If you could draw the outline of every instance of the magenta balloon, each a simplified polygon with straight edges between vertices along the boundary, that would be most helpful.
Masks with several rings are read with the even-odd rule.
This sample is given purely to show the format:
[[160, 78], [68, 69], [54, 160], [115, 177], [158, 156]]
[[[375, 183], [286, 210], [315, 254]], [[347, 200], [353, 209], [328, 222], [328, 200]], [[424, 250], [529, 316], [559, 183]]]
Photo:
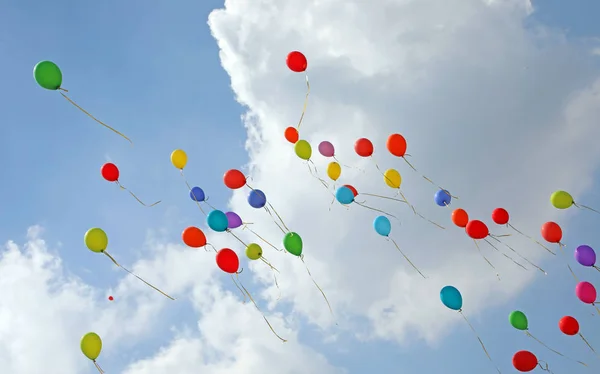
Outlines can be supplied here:
[[591, 304], [595, 303], [597, 297], [597, 293], [595, 287], [591, 283], [587, 282], [579, 282], [576, 287], [575, 291], [576, 295], [582, 302], [587, 304]]
[[228, 222], [228, 228], [231, 229], [237, 228], [241, 226], [242, 224], [242, 220], [240, 216], [234, 212], [227, 212], [226, 215]]
[[590, 246], [586, 245], [581, 245], [575, 249], [574, 255], [577, 262], [586, 267], [591, 267], [595, 265], [596, 261], [596, 254], [594, 250]]
[[335, 153], [335, 150], [333, 144], [328, 141], [323, 141], [319, 144], [318, 148], [319, 152], [325, 157], [333, 157]]

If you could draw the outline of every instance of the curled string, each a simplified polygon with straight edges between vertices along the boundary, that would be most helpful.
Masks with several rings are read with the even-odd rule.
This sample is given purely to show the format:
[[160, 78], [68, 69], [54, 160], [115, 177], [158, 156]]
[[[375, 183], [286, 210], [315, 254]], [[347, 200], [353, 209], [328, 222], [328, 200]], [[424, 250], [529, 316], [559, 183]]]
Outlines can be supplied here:
[[490, 237], [494, 239], [498, 242], [502, 244], [509, 249], [523, 260], [525, 261], [532, 266], [544, 273], [544, 275], [547, 275], [547, 272], [540, 267], [536, 265], [529, 260], [523, 256], [510, 246], [507, 244], [501, 241], [496, 237], [498, 236], [492, 235], [490, 233]]
[[[189, 191], [192, 192], [192, 188], [185, 177], [183, 169], [180, 169], [180, 173]], [[195, 198], [195, 195], [191, 194], [194, 196], [194, 199], [193, 199], [200, 210], [205, 216], [207, 215], [205, 211], [202, 208], [199, 201]]]
[[176, 300], [175, 299], [159, 289], [146, 281], [118, 263], [108, 252], [104, 251], [101, 253], [104, 253], [114, 264], [122, 269], [131, 275], [132, 275], [144, 283], [148, 286], [162, 294], [164, 296], [172, 300]]
[[496, 365], [489, 354], [483, 342], [472, 325], [469, 321], [464, 314], [462, 310], [462, 309], [458, 311], [466, 322], [478, 340], [483, 350], [487, 357], [494, 366], [495, 366], [498, 373], [501, 374], [500, 370]]
[[305, 77], [307, 89], [303, 106], [303, 109], [300, 117], [299, 122], [297, 126], [297, 129], [299, 129], [302, 123], [307, 108], [309, 93], [310, 95], [310, 85], [307, 73], [305, 76]]
[[[264, 314], [260, 309], [254, 300], [251, 295], [241, 282], [239, 279], [239, 274], [236, 273], [237, 282], [236, 283], [239, 282], [239, 286], [241, 287], [248, 297], [249, 299], [253, 304], [262, 316], [265, 321], [272, 332], [273, 334], [283, 342], [287, 342], [287, 340], [282, 338], [281, 336], [277, 334], [268, 320]], [[233, 280], [233, 275], [232, 278]], [[235, 282], [235, 278], [234, 281]]]
[[208, 206], [214, 210], [215, 210], [217, 209], [208, 202], [208, 201], [210, 197], [208, 196], [206, 196], [203, 202], [208, 205]]
[[597, 356], [598, 356], [598, 353], [596, 351], [587, 340], [581, 333], [578, 334], [580, 337], [592, 352]]
[[[300, 255], [302, 256], [299, 256], [301, 260], [304, 265], [309, 276], [316, 287], [322, 295], [327, 305], [332, 316], [335, 318], [332, 308], [329, 301], [321, 287], [320, 287], [314, 279], [307, 265], [304, 260], [304, 255]], [[336, 324], [337, 326], [337, 321]]]
[[499, 274], [494, 266], [487, 258], [483, 253], [480, 248], [476, 240], [474, 238], [473, 241], [479, 253], [483, 258], [496, 273], [496, 275], [499, 281], [501, 279]]
[[536, 240], [530, 236], [525, 234], [513, 226], [513, 225], [509, 223], [506, 225], [521, 235], [531, 240], [546, 250], [550, 253], [554, 255], [557, 255], [554, 252], [540, 242]]
[[527, 331], [525, 331], [525, 334], [529, 337], [533, 339], [540, 344], [549, 350], [556, 354], [560, 356], [576, 362], [582, 365], [587, 367], [587, 364], [581, 361], [575, 360], [553, 349], [537, 338], [531, 334]]
[[579, 208], [585, 209], [596, 213], [599, 214], [600, 214], [600, 211], [599, 211], [588, 206], [579, 204], [573, 203], [573, 205]]
[[283, 251], [285, 250], [283, 249], [277, 248], [277, 247], [265, 239], [253, 230], [249, 228], [246, 226], [244, 226], [242, 230], [248, 230], [257, 237], [265, 243], [274, 249], [280, 252]]
[[[309, 171], [313, 177], [317, 179], [325, 188], [329, 190], [329, 186], [326, 181], [318, 176], [318, 170], [316, 166], [312, 160], [307, 160], [307, 164]], [[313, 166], [314, 170], [311, 168], [311, 164]]]
[[[247, 296], [233, 277], [233, 275], [231, 275], [231, 278], [233, 282], [236, 287], [240, 292], [241, 293], [243, 298], [242, 299], [242, 303], [245, 304], [247, 299]], [[237, 274], [241, 273], [243, 271], [243, 267], [242, 270], [236, 273]]]
[[365, 170], [363, 169], [348, 165], [342, 163], [337, 159], [335, 155], [331, 157], [343, 167], [347, 168], [351, 168], [354, 169], [363, 173], [365, 173]]
[[260, 260], [268, 266], [270, 267], [273, 272], [273, 276], [274, 278], [275, 284], [279, 292], [279, 294], [277, 298], [277, 300], [279, 300], [281, 296], [281, 290], [279, 287], [276, 275], [275, 273], [279, 273], [280, 274], [279, 270], [276, 268], [267, 260], [262, 256], [261, 255]]
[[397, 220], [399, 219], [395, 216], [382, 210], [365, 205], [364, 202], [359, 202], [355, 200], [353, 201], [358, 205], [367, 209], [381, 213], [396, 219]]
[[389, 237], [385, 238], [389, 240], [395, 245], [395, 246], [397, 250], [401, 253], [406, 260], [413, 268], [415, 270], [425, 279], [427, 279], [427, 278], [412, 262], [400, 248], [398, 244], [395, 241], [395, 240]]
[[154, 204], [148, 205], [146, 204], [141, 200], [131, 191], [122, 185], [121, 185], [119, 181], [118, 180], [114, 182], [120, 187], [120, 189], [127, 191], [132, 196], [142, 205], [148, 207], [152, 207], [160, 203], [161, 202], [160, 200], [153, 203]]
[[[133, 145], [133, 142], [126, 136], [117, 130], [99, 120], [76, 103], [66, 95], [62, 92], [59, 92], [65, 99], [92, 119], [93, 120], [108, 129], [112, 131], [118, 135], [122, 137], [128, 141]], [[68, 90], [61, 88], [58, 89], [65, 92], [68, 92]]]
[[[281, 223], [283, 227], [288, 231], [286, 232], [290, 232], [289, 228], [287, 226], [283, 220], [280, 215], [275, 209], [269, 201], [268, 203], [269, 209], [276, 215], [278, 219]], [[270, 211], [269, 214], [271, 214]]]
[[[552, 374], [554, 373], [549, 369], [549, 364], [544, 361], [538, 361], [537, 367], [538, 366], [539, 366], [541, 370], [545, 371]], [[543, 362], [543, 366], [542, 364]]]
[[[459, 200], [458, 196], [454, 196], [451, 194], [445, 189], [441, 187], [436, 183], [434, 182], [429, 178], [423, 175], [407, 160], [405, 156], [402, 156], [403, 160], [407, 163], [409, 167], [427, 181], [438, 188], [438, 189], [443, 190], [449, 194], [453, 199]], [[411, 156], [407, 154], [406, 156]]]
[[503, 255], [503, 256], [511, 261], [522, 268], [526, 270], [528, 269], [522, 265], [506, 254], [502, 252], [488, 240], [486, 239], [482, 239], [487, 243], [499, 253]]
[[104, 371], [99, 365], [96, 361], [97, 360], [92, 360], [93, 363], [100, 374], [104, 374], [105, 373]]

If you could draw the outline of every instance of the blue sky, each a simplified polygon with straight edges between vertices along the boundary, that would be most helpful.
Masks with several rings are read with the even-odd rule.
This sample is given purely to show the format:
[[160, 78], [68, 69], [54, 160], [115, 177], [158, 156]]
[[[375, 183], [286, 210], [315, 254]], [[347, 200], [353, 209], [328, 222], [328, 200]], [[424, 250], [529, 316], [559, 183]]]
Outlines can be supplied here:
[[[159, 230], [164, 239], [177, 243], [182, 227], [202, 224], [203, 218], [188, 198], [186, 187], [167, 157], [174, 148], [186, 149], [190, 162], [185, 174], [192, 185], [200, 185], [210, 197], [213, 205], [223, 207], [231, 196], [221, 183], [223, 171], [241, 166], [249, 160], [243, 146], [247, 136], [239, 117], [245, 111], [234, 99], [229, 77], [220, 64], [217, 46], [205, 21], [211, 10], [224, 5], [218, 1], [149, 4], [143, 1], [57, 4], [45, 2], [11, 2], [0, 0], [0, 54], [5, 83], [0, 106], [4, 125], [0, 127], [0, 157], [4, 163], [0, 197], [0, 240], [23, 242], [26, 227], [38, 223], [47, 229], [43, 237], [53, 246], [60, 243], [59, 251], [67, 269], [95, 287], [112, 287], [117, 280], [109, 262], [84, 249], [82, 236], [89, 227], [102, 227], [109, 235], [112, 252], [124, 263], [132, 263], [139, 255], [149, 230]], [[554, 373], [583, 373], [577, 366], [533, 344], [507, 325], [507, 313], [516, 308], [530, 314], [532, 333], [562, 352], [591, 363], [596, 359], [585, 351], [583, 343], [570, 341], [556, 332], [556, 322], [564, 313], [578, 316], [589, 332], [585, 333], [600, 346], [598, 322], [587, 306], [580, 305], [572, 296], [574, 282], [559, 261], [545, 264], [552, 275], [534, 282], [518, 299], [471, 318], [482, 338], [492, 348], [492, 354], [504, 369], [514, 350], [531, 349], [552, 366]], [[437, 348], [428, 348], [422, 341], [402, 347], [390, 342], [344, 342], [345, 353], [320, 341], [318, 334], [306, 325], [300, 338], [325, 354], [333, 364], [346, 367], [350, 374], [366, 373], [376, 368], [378, 373], [401, 372], [404, 365], [413, 372], [431, 373], [450, 368], [456, 372], [493, 372], [466, 325], [455, 329]], [[593, 14], [600, 14], [600, 5], [594, 0], [569, 1], [543, 0], [533, 19], [568, 31], [570, 39], [600, 37], [600, 28]], [[60, 65], [70, 97], [103, 121], [128, 135], [134, 142], [134, 147], [90, 120], [55, 93], [36, 86], [31, 73], [36, 61], [49, 59]], [[600, 241], [594, 233], [600, 217], [584, 211], [568, 223], [568, 245], [586, 244], [600, 248]], [[161, 204], [146, 212], [127, 194], [100, 178], [99, 169], [109, 159], [121, 169], [121, 183], [146, 201], [162, 200]], [[129, 356], [129, 360], [151, 353], [163, 342], [159, 333]], [[115, 372], [127, 363], [118, 358], [105, 366]], [[172, 312], [192, 318], [191, 313], [183, 303]], [[586, 204], [600, 206], [591, 195]], [[599, 273], [589, 275], [597, 281]]]

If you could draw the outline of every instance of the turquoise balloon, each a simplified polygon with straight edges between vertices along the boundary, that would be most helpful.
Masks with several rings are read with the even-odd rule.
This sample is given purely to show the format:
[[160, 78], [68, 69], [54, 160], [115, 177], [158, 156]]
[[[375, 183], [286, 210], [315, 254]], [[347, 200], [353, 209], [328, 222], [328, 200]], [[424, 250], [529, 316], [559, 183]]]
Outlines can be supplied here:
[[375, 218], [373, 222], [373, 226], [375, 230], [379, 235], [388, 237], [391, 232], [391, 223], [389, 219], [387, 217], [383, 216], [379, 216]]
[[458, 289], [452, 286], [446, 286], [441, 289], [440, 294], [440, 298], [442, 302], [447, 308], [458, 311], [462, 309], [463, 303], [462, 295]]
[[217, 232], [223, 232], [227, 230], [228, 226], [228, 221], [227, 217], [225, 213], [219, 210], [213, 210], [208, 214], [207, 219], [208, 227]]
[[346, 205], [352, 203], [354, 200], [354, 194], [351, 189], [345, 186], [342, 186], [337, 189], [335, 196], [337, 201], [342, 204]]

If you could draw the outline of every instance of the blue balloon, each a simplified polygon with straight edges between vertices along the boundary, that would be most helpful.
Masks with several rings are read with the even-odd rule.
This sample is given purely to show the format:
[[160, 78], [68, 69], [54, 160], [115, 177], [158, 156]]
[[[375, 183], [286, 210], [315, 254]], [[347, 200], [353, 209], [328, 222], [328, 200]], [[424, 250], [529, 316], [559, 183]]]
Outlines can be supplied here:
[[439, 206], [445, 207], [444, 206], [450, 205], [451, 201], [451, 197], [450, 193], [446, 190], [440, 189], [435, 193], [434, 198], [435, 203]]
[[347, 187], [343, 186], [342, 186], [337, 189], [335, 197], [338, 202], [345, 205], [352, 203], [354, 200], [354, 195], [352, 191], [352, 190]]
[[199, 187], [193, 187], [190, 192], [190, 198], [194, 201], [196, 201], [201, 202], [205, 200], [205, 194], [203, 190]]
[[379, 216], [375, 218], [373, 222], [373, 226], [375, 230], [379, 235], [384, 236], [389, 236], [389, 235], [391, 231], [391, 223], [389, 219], [387, 217], [383, 216]]
[[254, 208], [261, 208], [265, 206], [267, 202], [265, 194], [260, 190], [256, 189], [252, 189], [254, 190], [251, 190], [248, 196], [247, 200], [250, 206]]
[[208, 214], [207, 219], [207, 223], [209, 227], [213, 230], [217, 232], [223, 232], [227, 230], [228, 226], [228, 221], [227, 217], [225, 213], [219, 210], [213, 210]]
[[458, 289], [452, 286], [446, 286], [441, 289], [440, 294], [440, 298], [442, 302], [447, 308], [458, 311], [462, 309], [463, 303], [462, 295]]

